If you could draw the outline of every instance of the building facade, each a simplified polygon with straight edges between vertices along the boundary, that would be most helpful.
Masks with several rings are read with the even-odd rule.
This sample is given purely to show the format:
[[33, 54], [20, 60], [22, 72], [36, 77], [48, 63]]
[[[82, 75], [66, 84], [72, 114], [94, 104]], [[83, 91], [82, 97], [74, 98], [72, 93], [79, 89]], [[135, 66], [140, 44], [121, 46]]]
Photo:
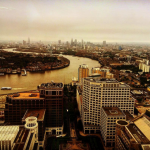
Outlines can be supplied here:
[[5, 117], [5, 121], [7, 124], [16, 125], [22, 125], [24, 121], [27, 116], [32, 116], [37, 117], [38, 120], [40, 133], [39, 136], [40, 141], [43, 141], [44, 137], [44, 131], [47, 134], [51, 134], [58, 135], [63, 133], [63, 84], [61, 83], [56, 83], [53, 82], [49, 83], [44, 83], [39, 86], [38, 87], [39, 92], [26, 92], [14, 94], [11, 94], [6, 97], [5, 109], [4, 111]]
[[102, 107], [101, 112], [101, 131], [102, 137], [104, 141], [105, 147], [115, 147], [115, 138], [116, 124], [116, 120], [126, 120], [126, 115], [117, 107]]
[[142, 116], [137, 117], [130, 122], [130, 123], [126, 121], [118, 120], [116, 122], [116, 126], [115, 143], [115, 150], [149, 150], [150, 148], [150, 133], [149, 135], [150, 127], [150, 118], [145, 115], [140, 115]]
[[82, 83], [82, 79], [89, 76], [89, 70], [88, 65], [84, 64], [83, 64], [79, 66], [78, 71], [78, 79], [79, 83]]
[[128, 84], [121, 83], [114, 79], [107, 79], [88, 77], [83, 79], [83, 83], [82, 102], [82, 121], [84, 129], [84, 133], [91, 133], [91, 131], [95, 133], [100, 129], [101, 121], [100, 123], [101, 117], [101, 108], [104, 107], [118, 107], [123, 111], [129, 111], [133, 116], [134, 110], [134, 100], [130, 95], [130, 86], [126, 85]]

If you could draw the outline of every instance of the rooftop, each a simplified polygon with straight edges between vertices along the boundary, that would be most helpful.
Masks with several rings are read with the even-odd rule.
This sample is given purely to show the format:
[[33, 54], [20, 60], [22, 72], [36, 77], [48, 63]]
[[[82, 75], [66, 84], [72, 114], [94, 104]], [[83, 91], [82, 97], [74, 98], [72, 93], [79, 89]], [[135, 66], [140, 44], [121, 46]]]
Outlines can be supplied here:
[[16, 99], [20, 99], [25, 98], [32, 99], [37, 98], [35, 99], [40, 98], [40, 94], [38, 92], [34, 93], [30, 92], [31, 93], [18, 93], [10, 95], [8, 96], [13, 98]]
[[43, 83], [37, 87], [41, 88], [63, 88], [63, 83], [56, 83], [52, 81], [50, 82], [52, 83]]
[[22, 117], [22, 121], [25, 121], [26, 118], [32, 116], [37, 117], [37, 121], [43, 121], [45, 116], [45, 113], [46, 109], [33, 109], [35, 110], [30, 109], [32, 110], [27, 110], [23, 118]]
[[102, 107], [107, 115], [108, 116], [118, 116], [122, 115], [125, 116], [123, 112], [117, 107]]
[[[126, 128], [129, 130], [133, 137], [137, 142], [138, 143], [144, 143], [142, 144], [149, 142], [149, 140], [147, 138], [135, 124], [129, 124]], [[149, 135], [149, 132], [148, 133]]]
[[17, 135], [19, 131], [19, 126], [0, 126], [0, 141], [5, 141], [14, 140]]
[[140, 130], [148, 139], [149, 141], [150, 139], [150, 132], [149, 134], [150, 128], [150, 120], [147, 119], [149, 118], [147, 118], [144, 116], [134, 121], [134, 123]]
[[92, 82], [103, 83], [120, 83], [118, 81], [112, 78], [112, 79], [105, 78], [97, 77], [88, 77], [84, 79], [87, 80], [88, 80]]

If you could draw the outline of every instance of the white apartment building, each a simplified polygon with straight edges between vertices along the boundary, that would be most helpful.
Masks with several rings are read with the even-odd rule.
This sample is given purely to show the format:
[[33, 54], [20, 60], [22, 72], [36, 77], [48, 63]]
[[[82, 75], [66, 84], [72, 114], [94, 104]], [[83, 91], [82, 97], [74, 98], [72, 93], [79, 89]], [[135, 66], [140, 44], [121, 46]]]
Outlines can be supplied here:
[[139, 65], [139, 69], [140, 69], [144, 72], [150, 72], [150, 67], [149, 60], [143, 59], [144, 60], [140, 62]]
[[117, 80], [113, 79], [105, 79], [97, 77], [88, 77], [83, 79], [83, 83], [82, 102], [82, 121], [84, 129], [84, 133], [94, 133], [99, 132], [101, 123], [100, 121], [101, 119], [101, 108], [104, 107], [118, 107], [123, 111], [129, 111], [131, 115], [132, 114], [134, 113], [134, 100], [130, 95], [130, 86], [126, 84], [118, 82]]
[[102, 107], [101, 112], [101, 132], [104, 142], [105, 146], [115, 146], [115, 137], [116, 125], [116, 121], [119, 120], [126, 120], [126, 115], [117, 107]]

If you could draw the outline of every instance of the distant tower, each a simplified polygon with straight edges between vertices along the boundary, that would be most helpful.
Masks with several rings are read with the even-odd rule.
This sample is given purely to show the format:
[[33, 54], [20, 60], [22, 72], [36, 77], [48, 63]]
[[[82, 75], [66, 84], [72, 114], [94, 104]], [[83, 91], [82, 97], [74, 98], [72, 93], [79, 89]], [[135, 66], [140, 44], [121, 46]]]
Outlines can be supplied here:
[[23, 41], [23, 45], [26, 45], [26, 41], [24, 39]]
[[88, 77], [89, 75], [89, 70], [88, 66], [89, 65], [83, 64], [79, 66], [78, 73], [78, 79], [80, 83], [82, 82], [82, 78]]
[[105, 48], [106, 44], [106, 41], [103, 41], [103, 45]]
[[82, 49], [83, 47], [83, 38], [82, 40]]
[[28, 38], [28, 44], [30, 44], [30, 38]]
[[58, 40], [58, 44], [61, 45], [61, 40]]
[[51, 45], [48, 44], [48, 52], [51, 57], [52, 55], [52, 50]]
[[71, 47], [73, 44], [73, 39], [71, 39]]
[[75, 39], [75, 45], [77, 45], [77, 39]]

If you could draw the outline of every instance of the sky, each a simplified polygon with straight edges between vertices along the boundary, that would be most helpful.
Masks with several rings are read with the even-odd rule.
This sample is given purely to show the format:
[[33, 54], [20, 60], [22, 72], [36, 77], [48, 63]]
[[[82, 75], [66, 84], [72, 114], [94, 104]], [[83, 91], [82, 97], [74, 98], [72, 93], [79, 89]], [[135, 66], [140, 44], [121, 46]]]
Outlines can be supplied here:
[[79, 41], [83, 40], [93, 42], [100, 42], [104, 41], [109, 42], [131, 42], [150, 43], [150, 0], [0, 0], [0, 40], [21, 40], [19, 41], [25, 40], [29, 37], [31, 41], [56, 41], [60, 40], [65, 41], [71, 41], [71, 38], [76, 39]]

